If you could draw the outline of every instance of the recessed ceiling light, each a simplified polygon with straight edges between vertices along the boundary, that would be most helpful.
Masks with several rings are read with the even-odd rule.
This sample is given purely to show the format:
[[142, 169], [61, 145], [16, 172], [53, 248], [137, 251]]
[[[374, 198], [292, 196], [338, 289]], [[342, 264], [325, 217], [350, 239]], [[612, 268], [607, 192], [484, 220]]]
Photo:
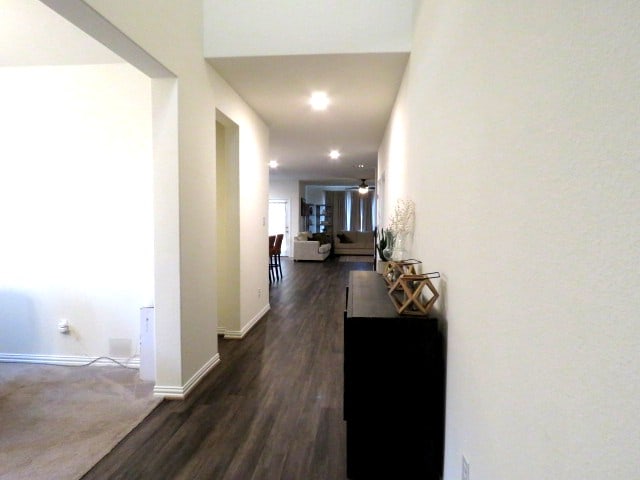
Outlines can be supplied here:
[[277, 160], [270, 160], [268, 164], [270, 168], [274, 169], [278, 167], [279, 164], [278, 164]]
[[311, 96], [309, 102], [313, 110], [326, 110], [329, 103], [329, 99], [326, 92], [320, 91], [314, 91]]
[[329, 154], [329, 157], [334, 160], [339, 158], [341, 154], [340, 153], [338, 150], [331, 150]]

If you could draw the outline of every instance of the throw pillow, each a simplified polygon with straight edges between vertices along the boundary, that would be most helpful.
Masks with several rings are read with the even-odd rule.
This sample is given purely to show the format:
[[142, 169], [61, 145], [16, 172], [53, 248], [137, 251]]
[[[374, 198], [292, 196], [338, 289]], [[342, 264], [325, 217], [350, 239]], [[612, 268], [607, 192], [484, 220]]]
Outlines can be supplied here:
[[341, 243], [352, 243], [354, 242], [345, 235], [347, 234], [341, 233], [337, 235], [340, 240]]
[[312, 239], [318, 241], [321, 245], [325, 244], [330, 243], [330, 239], [328, 235], [324, 233], [316, 233], [315, 235], [314, 233]]

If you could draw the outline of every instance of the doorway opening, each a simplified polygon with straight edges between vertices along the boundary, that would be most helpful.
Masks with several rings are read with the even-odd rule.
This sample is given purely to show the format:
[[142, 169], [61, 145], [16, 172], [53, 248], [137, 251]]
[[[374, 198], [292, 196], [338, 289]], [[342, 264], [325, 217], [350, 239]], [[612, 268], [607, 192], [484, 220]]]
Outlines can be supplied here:
[[269, 200], [268, 225], [268, 234], [271, 235], [284, 234], [281, 250], [281, 256], [289, 256], [290, 246], [290, 211], [289, 200]]
[[216, 248], [218, 265], [217, 272], [218, 298], [217, 304], [218, 334], [223, 335], [230, 331], [240, 331], [240, 318], [238, 314], [240, 310], [240, 275], [239, 268], [240, 246], [240, 219], [239, 146], [239, 126], [220, 111], [216, 110], [216, 231], [217, 244], [211, 248]]

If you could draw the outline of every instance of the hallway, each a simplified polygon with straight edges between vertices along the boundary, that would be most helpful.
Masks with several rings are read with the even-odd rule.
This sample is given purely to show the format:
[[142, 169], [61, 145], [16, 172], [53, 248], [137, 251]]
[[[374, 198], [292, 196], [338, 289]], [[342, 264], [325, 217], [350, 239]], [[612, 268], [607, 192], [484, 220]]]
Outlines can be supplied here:
[[301, 262], [283, 261], [284, 278], [270, 287], [271, 310], [242, 341], [220, 339], [221, 363], [194, 391], [186, 401], [165, 401], [119, 445], [86, 475], [83, 479], [216, 479], [258, 480], [297, 479], [337, 480], [346, 478], [345, 425], [342, 418], [343, 366], [343, 312], [348, 271], [370, 269], [370, 263], [340, 263], [336, 257], [323, 262]]

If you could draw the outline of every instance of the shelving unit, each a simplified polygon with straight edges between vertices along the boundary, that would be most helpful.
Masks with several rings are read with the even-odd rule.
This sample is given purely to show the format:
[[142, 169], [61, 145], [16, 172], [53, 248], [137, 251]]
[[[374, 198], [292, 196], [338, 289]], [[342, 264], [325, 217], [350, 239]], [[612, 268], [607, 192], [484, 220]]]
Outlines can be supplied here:
[[332, 215], [333, 217], [332, 209], [332, 205], [326, 204], [317, 204], [316, 207], [316, 233], [326, 233], [332, 238], [333, 234]]
[[312, 233], [322, 233], [327, 234], [331, 239], [333, 236], [333, 218], [332, 205], [328, 204], [314, 204], [306, 203], [304, 199], [301, 199], [301, 215], [300, 230]]

